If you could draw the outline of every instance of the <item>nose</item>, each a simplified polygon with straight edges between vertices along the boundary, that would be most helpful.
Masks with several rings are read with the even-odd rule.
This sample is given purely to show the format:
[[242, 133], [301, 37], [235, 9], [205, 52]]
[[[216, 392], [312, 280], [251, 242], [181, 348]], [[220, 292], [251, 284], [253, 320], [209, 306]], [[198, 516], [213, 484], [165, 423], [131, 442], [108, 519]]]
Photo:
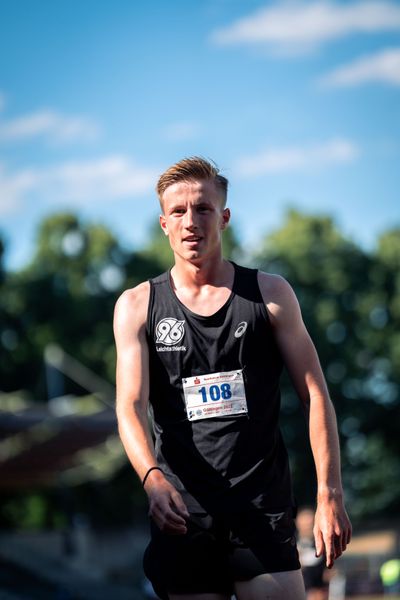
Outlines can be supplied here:
[[188, 208], [184, 216], [184, 227], [189, 230], [193, 230], [197, 228], [196, 216], [194, 211], [190, 208]]

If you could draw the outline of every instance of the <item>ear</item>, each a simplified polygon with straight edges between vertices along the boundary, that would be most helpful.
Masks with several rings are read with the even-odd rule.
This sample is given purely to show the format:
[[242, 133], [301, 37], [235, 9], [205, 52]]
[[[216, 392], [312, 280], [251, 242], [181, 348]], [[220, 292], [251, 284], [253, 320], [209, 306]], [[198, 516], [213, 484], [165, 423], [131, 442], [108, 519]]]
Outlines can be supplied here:
[[165, 235], [168, 236], [169, 232], [168, 233], [168, 228], [165, 215], [163, 214], [162, 213], [159, 217], [159, 222], [162, 229]]
[[231, 213], [229, 208], [225, 208], [223, 211], [222, 216], [221, 230], [225, 230], [228, 225], [230, 220]]

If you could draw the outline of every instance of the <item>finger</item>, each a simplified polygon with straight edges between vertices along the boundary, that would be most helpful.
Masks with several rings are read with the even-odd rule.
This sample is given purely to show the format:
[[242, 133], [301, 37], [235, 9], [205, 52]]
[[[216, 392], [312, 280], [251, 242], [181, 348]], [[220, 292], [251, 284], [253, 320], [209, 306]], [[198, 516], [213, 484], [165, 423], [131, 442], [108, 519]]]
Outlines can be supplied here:
[[342, 553], [345, 552], [345, 551], [347, 547], [350, 542], [351, 538], [351, 531], [350, 531], [347, 529], [345, 529], [342, 533], [340, 537], [341, 547]]
[[185, 526], [186, 522], [184, 518], [178, 514], [174, 510], [170, 508], [169, 503], [161, 502], [163, 503], [157, 503], [151, 504], [149, 513], [151, 517], [155, 519], [159, 523], [168, 523], [172, 525], [181, 526]]
[[155, 519], [154, 520], [159, 528], [162, 532], [167, 533], [171, 535], [183, 535], [187, 533], [187, 527], [184, 525], [177, 525], [168, 521], [164, 519]]
[[166, 522], [172, 526], [183, 527], [181, 526], [186, 527], [186, 520], [174, 510], [169, 508], [169, 509], [163, 512], [163, 514], [165, 521]]
[[346, 549], [348, 544], [350, 543], [352, 535], [352, 529], [350, 524], [347, 525], [349, 526], [344, 527], [341, 538], [341, 543], [342, 551], [343, 553]]
[[175, 534], [185, 534], [187, 530], [186, 524], [185, 520], [177, 515], [177, 514], [170, 510], [167, 511], [155, 510], [151, 515], [153, 519], [161, 530], [168, 533]]
[[164, 523], [164, 526], [162, 527], [162, 531], [171, 535], [185, 535], [187, 532], [187, 528], [184, 524], [183, 526], [173, 525], [169, 523]]
[[342, 537], [340, 543], [339, 547], [340, 551], [340, 555], [339, 556], [341, 555], [345, 552], [347, 547], [346, 540], [344, 537]]
[[323, 543], [323, 539], [320, 531], [318, 531], [314, 534], [316, 553], [316, 557], [320, 557], [323, 553], [324, 549]]
[[177, 491], [174, 495], [173, 493], [172, 499], [174, 507], [180, 516], [184, 518], [185, 519], [189, 519], [190, 515], [184, 502], [181, 496]]
[[344, 540], [342, 535], [336, 535], [334, 539], [334, 558], [335, 560], [339, 558], [342, 554], [345, 549], [345, 544], [343, 545]]
[[328, 556], [330, 557], [326, 556], [326, 566], [329, 570], [330, 569], [332, 568], [334, 564], [334, 560], [335, 560], [333, 556], [332, 555]]
[[334, 543], [332, 537], [328, 537], [325, 541], [326, 563], [326, 565], [329, 569], [333, 566], [335, 558], [335, 548]]
[[348, 529], [347, 534], [347, 544], [349, 544], [351, 540], [352, 534], [352, 530], [351, 525]]
[[342, 552], [344, 552], [346, 550], [348, 542], [348, 533], [345, 529], [345, 531], [343, 531], [341, 538], [341, 544]]

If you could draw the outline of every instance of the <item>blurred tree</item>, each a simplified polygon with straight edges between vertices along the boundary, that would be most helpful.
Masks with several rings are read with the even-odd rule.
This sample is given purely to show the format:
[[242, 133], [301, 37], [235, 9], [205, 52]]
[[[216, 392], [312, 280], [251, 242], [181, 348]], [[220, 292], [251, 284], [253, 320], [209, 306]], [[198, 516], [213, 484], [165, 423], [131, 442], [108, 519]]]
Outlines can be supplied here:
[[[63, 213], [49, 216], [39, 225], [35, 252], [29, 265], [19, 272], [8, 274], [0, 302], [3, 317], [1, 339], [4, 356], [2, 363], [2, 391], [13, 391], [22, 385], [40, 399], [46, 398], [46, 375], [43, 363], [43, 355], [46, 345], [54, 343], [100, 375], [111, 381], [115, 379], [115, 354], [112, 330], [112, 316], [115, 300], [122, 291], [164, 271], [172, 265], [172, 254], [167, 238], [156, 222], [150, 231], [150, 242], [141, 252], [129, 251], [122, 247], [114, 235], [103, 225], [82, 223], [75, 214]], [[229, 228], [224, 235], [224, 245], [228, 254], [238, 250], [238, 244], [235, 236]], [[72, 383], [68, 382], [64, 392], [81, 392]]]
[[236, 261], [240, 261], [242, 254], [242, 250], [234, 227], [231, 223], [223, 232], [222, 239], [222, 245], [223, 255], [226, 259]]
[[167, 237], [162, 230], [158, 221], [155, 221], [151, 226], [149, 232], [149, 240], [140, 253], [141, 257], [158, 262], [161, 267], [161, 271], [166, 271], [173, 265], [173, 254]]
[[5, 247], [5, 243], [2, 237], [0, 235], [0, 286], [4, 279], [5, 275], [4, 260]]
[[[84, 224], [73, 214], [58, 214], [46, 218], [39, 227], [36, 251], [30, 264], [20, 272], [8, 275], [4, 284], [0, 304], [3, 314], [7, 315], [7, 324], [3, 324], [1, 338], [3, 347], [6, 351], [6, 359], [2, 367], [2, 390], [7, 391], [17, 389], [22, 385], [41, 401], [46, 397], [46, 384], [43, 354], [46, 345], [55, 343], [101, 376], [113, 382], [115, 368], [112, 326], [112, 316], [115, 300], [122, 290], [161, 270], [160, 264], [123, 249], [111, 232], [102, 225]], [[79, 391], [69, 381], [65, 392]]]
[[[343, 453], [344, 478], [352, 512], [355, 517], [388, 509], [400, 510], [400, 470], [396, 456], [397, 436], [393, 433], [392, 442], [384, 443], [385, 431], [392, 431], [399, 400], [398, 387], [400, 372], [397, 356], [399, 345], [398, 329], [400, 315], [397, 311], [398, 289], [394, 283], [399, 278], [398, 261], [400, 254], [399, 232], [390, 232], [381, 238], [377, 254], [370, 256], [341, 235], [330, 218], [309, 216], [290, 210], [283, 227], [265, 238], [253, 263], [263, 270], [281, 274], [291, 283], [299, 299], [305, 323], [316, 345], [328, 382], [338, 417]], [[291, 452], [296, 492], [301, 503], [312, 502], [315, 496], [315, 481], [313, 464], [306, 436], [297, 434], [305, 429], [304, 421], [292, 388], [286, 378], [283, 387], [283, 431]], [[397, 475], [396, 481], [388, 490], [386, 470], [381, 467], [383, 462]]]
[[[400, 369], [400, 228], [382, 234], [375, 251], [367, 253], [342, 236], [330, 218], [304, 215], [292, 210], [281, 228], [264, 238], [251, 262], [258, 268], [283, 275], [294, 287], [302, 307], [303, 317], [317, 348], [337, 411], [341, 438], [344, 478], [351, 511], [354, 517], [400, 512], [400, 470], [398, 458], [398, 417]], [[127, 251], [106, 226], [84, 223], [74, 214], [58, 214], [45, 219], [38, 230], [36, 250], [29, 265], [18, 273], [4, 273], [1, 259], [4, 247], [0, 240], [0, 373], [2, 390], [8, 391], [24, 388], [41, 402], [47, 397], [43, 352], [47, 344], [55, 343], [108, 381], [114, 381], [115, 355], [112, 328], [112, 314], [115, 301], [121, 291], [162, 272], [173, 263], [168, 241], [156, 223], [150, 231], [149, 242], [140, 252]], [[306, 434], [306, 424], [293, 391], [286, 378], [283, 387], [282, 425], [291, 456], [296, 493], [300, 502], [312, 502], [315, 496], [314, 470]], [[224, 232], [224, 251], [226, 257], [238, 260], [240, 248], [232, 227]], [[130, 468], [119, 475], [118, 489], [127, 490], [126, 476], [133, 477]], [[80, 393], [80, 389], [69, 381], [64, 391]], [[107, 497], [106, 505], [113, 503], [114, 490]], [[115, 507], [121, 501], [115, 496]]]

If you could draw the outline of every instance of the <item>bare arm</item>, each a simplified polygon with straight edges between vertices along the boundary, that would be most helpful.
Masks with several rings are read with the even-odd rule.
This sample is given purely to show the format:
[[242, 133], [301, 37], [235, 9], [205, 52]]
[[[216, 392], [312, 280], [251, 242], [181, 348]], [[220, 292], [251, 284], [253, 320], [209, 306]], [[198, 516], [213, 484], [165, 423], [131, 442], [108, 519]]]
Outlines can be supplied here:
[[[114, 318], [114, 330], [117, 352], [117, 416], [120, 436], [129, 459], [142, 482], [149, 469], [157, 465], [151, 435], [149, 430], [147, 413], [149, 393], [149, 380], [148, 349], [145, 330], [149, 293], [149, 284], [145, 283], [135, 288], [124, 292], [116, 304]], [[149, 499], [149, 513], [161, 529], [172, 534], [181, 534], [186, 532], [185, 519], [188, 515], [187, 510], [179, 493], [167, 480], [161, 471], [153, 469], [146, 480], [145, 489]]]
[[318, 489], [317, 494], [317, 509], [315, 517], [314, 532], [317, 555], [326, 554], [326, 565], [331, 568], [334, 562], [344, 551], [351, 538], [351, 525], [344, 507], [340, 468], [340, 450], [335, 412], [329, 395], [316, 350], [303, 322], [299, 305], [293, 290], [285, 280], [278, 276], [259, 273], [260, 288], [265, 300], [278, 345], [295, 388], [309, 417], [309, 429], [310, 441], [316, 469]]

